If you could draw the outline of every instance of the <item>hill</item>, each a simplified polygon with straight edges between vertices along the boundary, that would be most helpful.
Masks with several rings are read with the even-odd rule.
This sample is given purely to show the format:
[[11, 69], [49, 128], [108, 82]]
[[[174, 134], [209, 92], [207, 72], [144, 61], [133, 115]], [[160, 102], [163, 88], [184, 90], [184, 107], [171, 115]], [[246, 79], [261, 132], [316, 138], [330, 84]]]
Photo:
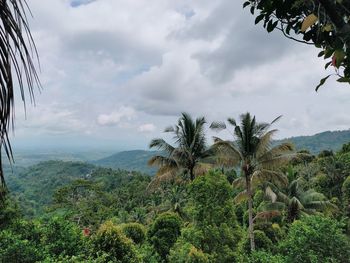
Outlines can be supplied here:
[[[320, 133], [310, 136], [298, 136], [275, 141], [277, 143], [288, 141], [293, 143], [297, 150], [308, 149], [312, 154], [317, 154], [323, 150], [331, 150], [336, 151], [340, 149], [343, 144], [350, 142], [350, 130], [343, 131], [328, 131]], [[153, 156], [160, 153], [156, 151], [133, 150], [135, 151], [125, 151], [117, 153], [105, 158], [94, 161], [92, 163], [103, 167], [107, 167], [115, 169], [123, 169], [131, 171], [139, 171], [153, 176], [156, 171], [156, 168], [150, 167], [147, 164], [148, 160]]]
[[100, 159], [96, 161], [92, 162], [93, 164], [105, 167], [116, 169], [120, 169], [132, 171], [137, 171], [145, 173], [151, 175], [155, 175], [156, 169], [147, 165], [147, 163], [150, 158], [159, 153], [160, 152], [154, 151], [134, 150], [132, 151], [125, 151], [117, 153], [105, 158]]
[[109, 168], [98, 167], [91, 164], [80, 162], [49, 161], [43, 162], [36, 165], [24, 168], [15, 167], [14, 172], [10, 172], [9, 167], [5, 167], [6, 181], [11, 194], [18, 200], [22, 211], [26, 216], [33, 217], [43, 214], [46, 207], [51, 204], [54, 193], [59, 189], [79, 179], [86, 179], [98, 183], [106, 191], [112, 191], [124, 185], [134, 178], [139, 177], [147, 177], [145, 179], [148, 183], [150, 178], [141, 174], [136, 172], [131, 172], [123, 170], [113, 170]]
[[92, 172], [95, 167], [91, 164], [79, 162], [47, 161], [25, 168], [14, 167], [13, 173], [9, 171], [8, 167], [5, 168], [5, 172], [7, 185], [10, 191], [18, 200], [26, 214], [29, 215], [43, 212], [43, 207], [51, 202], [52, 195], [55, 190], [56, 189], [65, 185], [76, 179], [84, 178]]
[[300, 136], [288, 138], [280, 140], [276, 142], [283, 142], [288, 141], [292, 142], [295, 146], [297, 150], [308, 149], [311, 153], [316, 154], [324, 150], [331, 150], [335, 151], [340, 150], [343, 144], [350, 142], [350, 130], [346, 130], [342, 131], [328, 131], [320, 133], [310, 136]]

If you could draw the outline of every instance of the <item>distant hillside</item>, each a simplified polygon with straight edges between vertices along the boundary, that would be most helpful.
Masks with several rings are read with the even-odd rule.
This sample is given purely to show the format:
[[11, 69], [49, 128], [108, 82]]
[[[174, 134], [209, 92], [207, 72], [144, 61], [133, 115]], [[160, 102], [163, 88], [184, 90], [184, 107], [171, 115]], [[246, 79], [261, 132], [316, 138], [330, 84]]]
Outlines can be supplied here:
[[19, 200], [26, 214], [41, 212], [45, 205], [51, 202], [52, 194], [56, 189], [65, 185], [76, 179], [84, 178], [92, 172], [95, 166], [86, 163], [76, 162], [48, 161], [26, 168], [17, 168], [12, 173], [5, 167], [6, 182], [11, 193], [15, 195]]
[[5, 168], [6, 181], [11, 194], [18, 200], [24, 214], [30, 217], [42, 214], [46, 206], [50, 205], [54, 192], [58, 189], [78, 179], [88, 179], [100, 183], [106, 191], [115, 189], [128, 182], [132, 178], [137, 176], [148, 177], [144, 180], [150, 180], [149, 176], [144, 176], [140, 173], [121, 170], [114, 170], [107, 168], [97, 167], [91, 164], [80, 162], [49, 161], [25, 168], [21, 167], [17, 167], [11, 172], [7, 165]]
[[[298, 136], [276, 141], [276, 143], [281, 142], [287, 141], [291, 142], [295, 145], [297, 150], [306, 149], [315, 154], [316, 154], [323, 150], [331, 150], [336, 151], [340, 149], [343, 144], [350, 142], [350, 129], [345, 131], [328, 131], [320, 133], [310, 136]], [[147, 165], [147, 161], [153, 156], [160, 153], [156, 151], [151, 151], [135, 150], [133, 151], [126, 151], [117, 153], [105, 158], [92, 162], [92, 163], [100, 166], [112, 168], [117, 169], [117, 168], [132, 171], [139, 171], [153, 176], [156, 171], [156, 169]]]
[[152, 175], [156, 172], [155, 168], [148, 166], [147, 162], [150, 158], [159, 153], [160, 152], [154, 151], [132, 150], [134, 151], [125, 151], [117, 153], [105, 158], [92, 162], [93, 164], [105, 167], [116, 169], [122, 169], [132, 171], [137, 171]]
[[350, 130], [343, 131], [328, 131], [320, 133], [310, 136], [301, 136], [293, 137], [277, 141], [280, 142], [285, 141], [289, 141], [293, 143], [298, 150], [305, 149], [309, 150], [312, 153], [316, 154], [323, 150], [331, 150], [336, 151], [341, 149], [342, 145], [346, 143], [350, 142]]

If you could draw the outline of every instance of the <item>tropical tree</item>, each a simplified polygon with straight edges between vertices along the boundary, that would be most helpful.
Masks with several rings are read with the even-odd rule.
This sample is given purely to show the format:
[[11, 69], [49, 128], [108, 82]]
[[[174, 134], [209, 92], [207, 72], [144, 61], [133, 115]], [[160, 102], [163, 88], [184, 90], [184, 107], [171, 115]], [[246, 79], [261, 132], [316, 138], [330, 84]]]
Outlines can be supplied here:
[[286, 211], [287, 222], [293, 222], [298, 219], [303, 215], [309, 215], [314, 214], [318, 211], [323, 211], [326, 209], [336, 210], [338, 208], [328, 200], [323, 194], [318, 192], [313, 189], [307, 189], [307, 184], [305, 180], [301, 176], [289, 183], [288, 187], [282, 190], [268, 186], [265, 192], [271, 201], [263, 206], [261, 206], [265, 213], [269, 211], [273, 213], [276, 211], [279, 212]]
[[[34, 95], [33, 89], [35, 85], [40, 85], [37, 73], [32, 58], [37, 55], [36, 48], [30, 31], [26, 14], [29, 10], [26, 0], [0, 0], [0, 90], [0, 98], [1, 102], [0, 107], [0, 168], [2, 168], [1, 159], [1, 150], [3, 146], [9, 160], [12, 161], [13, 157], [8, 135], [8, 131], [13, 123], [14, 111], [13, 113], [14, 101], [14, 88], [16, 84], [19, 87], [22, 101], [25, 103], [25, 87], [27, 86], [30, 98], [33, 103]], [[3, 188], [6, 188], [4, 177], [2, 169], [0, 169], [0, 183]]]
[[[236, 196], [236, 201], [239, 202], [245, 200], [248, 202], [249, 226], [249, 234], [251, 250], [255, 250], [253, 216], [253, 192], [259, 184], [268, 181], [273, 181], [277, 184], [285, 184], [287, 181], [285, 176], [276, 170], [278, 166], [288, 160], [291, 155], [293, 149], [292, 145], [288, 143], [284, 143], [274, 146], [272, 144], [272, 137], [278, 131], [275, 129], [269, 130], [272, 124], [276, 122], [280, 117], [269, 123], [257, 123], [255, 116], [250, 116], [250, 112], [240, 116], [241, 123], [239, 124], [232, 118], [228, 118], [228, 123], [233, 126], [233, 141], [214, 138], [215, 142], [213, 148], [220, 157], [221, 162], [229, 166], [238, 166], [241, 170], [241, 177], [237, 178], [233, 183], [235, 186], [244, 188], [245, 190]], [[225, 122], [215, 122], [211, 124], [211, 128], [217, 130], [227, 129]]]
[[159, 169], [153, 182], [174, 179], [179, 172], [188, 179], [189, 178], [192, 182], [197, 175], [203, 173], [209, 165], [202, 162], [211, 156], [211, 152], [207, 147], [204, 128], [206, 122], [204, 117], [198, 118], [194, 121], [188, 113], [182, 113], [177, 125], [166, 128], [164, 132], [173, 133], [176, 146], [171, 145], [161, 138], [153, 139], [150, 144], [150, 148], [155, 148], [162, 151], [164, 155], [158, 155], [151, 158], [148, 163], [152, 166], [158, 166]]

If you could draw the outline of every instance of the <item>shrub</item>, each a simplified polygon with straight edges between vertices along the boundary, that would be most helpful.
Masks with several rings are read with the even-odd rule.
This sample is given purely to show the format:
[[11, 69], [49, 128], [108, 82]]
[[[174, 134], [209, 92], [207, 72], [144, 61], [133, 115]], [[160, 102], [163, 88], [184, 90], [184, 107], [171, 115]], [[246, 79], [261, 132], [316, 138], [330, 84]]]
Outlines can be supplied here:
[[285, 259], [283, 256], [279, 255], [273, 255], [269, 252], [263, 251], [255, 251], [253, 252], [252, 252], [247, 261], [250, 263], [285, 263]]
[[85, 246], [81, 230], [74, 224], [70, 222], [64, 220], [60, 218], [52, 218], [43, 226], [42, 231], [43, 235], [42, 239], [42, 243], [48, 253], [53, 256], [72, 256], [78, 254], [83, 250]]
[[114, 225], [110, 220], [101, 225], [96, 234], [96, 235], [92, 237], [92, 241], [94, 256], [98, 258], [102, 256], [105, 258], [102, 262], [109, 262], [132, 263], [141, 262], [138, 256], [132, 241], [125, 236], [118, 227]]
[[127, 237], [131, 239], [135, 244], [139, 244], [143, 243], [146, 237], [146, 233], [145, 228], [142, 224], [136, 223], [126, 223], [128, 224], [123, 224], [120, 226], [122, 231], [125, 235]]
[[168, 260], [171, 263], [209, 263], [209, 255], [204, 253], [202, 250], [198, 249], [191, 244], [189, 243], [177, 242], [173, 249], [170, 252], [170, 254]]
[[[273, 245], [272, 241], [268, 238], [264, 232], [260, 230], [254, 230], [254, 232], [255, 246], [256, 250], [261, 250], [270, 251], [273, 249]], [[251, 251], [250, 244], [250, 240], [248, 237], [244, 240], [243, 247], [243, 248], [246, 253], [250, 253]]]
[[309, 216], [296, 221], [292, 224], [287, 235], [286, 239], [282, 242], [280, 247], [286, 256], [286, 262], [294, 262], [313, 263], [315, 262], [350, 263], [350, 246], [346, 237], [341, 230], [341, 225], [337, 222], [321, 216]]
[[166, 213], [159, 215], [151, 226], [149, 230], [148, 235], [150, 242], [154, 247], [157, 252], [161, 257], [163, 259], [165, 259], [169, 252], [169, 251], [176, 241], [180, 233], [182, 222], [178, 215], [174, 213]]
[[44, 253], [35, 243], [21, 237], [20, 235], [17, 235], [7, 230], [3, 230], [5, 231], [0, 232], [0, 262], [12, 262], [25, 263], [41, 261], [44, 257]]

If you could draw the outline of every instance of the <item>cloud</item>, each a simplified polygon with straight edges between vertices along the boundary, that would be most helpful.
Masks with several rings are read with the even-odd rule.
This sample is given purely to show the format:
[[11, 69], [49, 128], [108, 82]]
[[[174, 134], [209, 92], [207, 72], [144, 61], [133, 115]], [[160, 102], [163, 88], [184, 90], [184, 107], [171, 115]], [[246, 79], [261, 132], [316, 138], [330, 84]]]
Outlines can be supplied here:
[[147, 145], [150, 135], [161, 135], [160, 129], [176, 122], [180, 113], [186, 111], [195, 116], [206, 116], [208, 122], [239, 116], [243, 112], [249, 111], [262, 121], [268, 121], [281, 114], [284, 118], [275, 126], [280, 129], [280, 137], [319, 132], [324, 130], [346, 128], [347, 117], [339, 113], [349, 112], [350, 90], [331, 80], [316, 94], [314, 88], [325, 74], [323, 67], [324, 59], [317, 59], [317, 50], [291, 41], [276, 32], [269, 34], [259, 25], [254, 25], [254, 18], [242, 5], [240, 1], [180, 0], [176, 1], [152, 0], [148, 1], [108, 0], [91, 1], [87, 0], [31, 0], [29, 4], [35, 17], [30, 22], [41, 60], [41, 79], [44, 91], [36, 96], [37, 108], [27, 108], [27, 120], [24, 120], [21, 102], [16, 102], [16, 138], [32, 139], [35, 134], [51, 136], [53, 141], [75, 135], [79, 139], [89, 135], [87, 143], [107, 138], [121, 145]]
[[155, 125], [151, 123], [146, 123], [148, 124], [143, 124], [139, 126], [138, 130], [141, 132], [147, 133], [154, 132], [156, 130], [156, 126]]
[[113, 126], [121, 123], [122, 120], [131, 120], [136, 114], [134, 109], [129, 107], [122, 107], [117, 111], [115, 111], [108, 114], [100, 114], [97, 119], [97, 123], [102, 126]]

